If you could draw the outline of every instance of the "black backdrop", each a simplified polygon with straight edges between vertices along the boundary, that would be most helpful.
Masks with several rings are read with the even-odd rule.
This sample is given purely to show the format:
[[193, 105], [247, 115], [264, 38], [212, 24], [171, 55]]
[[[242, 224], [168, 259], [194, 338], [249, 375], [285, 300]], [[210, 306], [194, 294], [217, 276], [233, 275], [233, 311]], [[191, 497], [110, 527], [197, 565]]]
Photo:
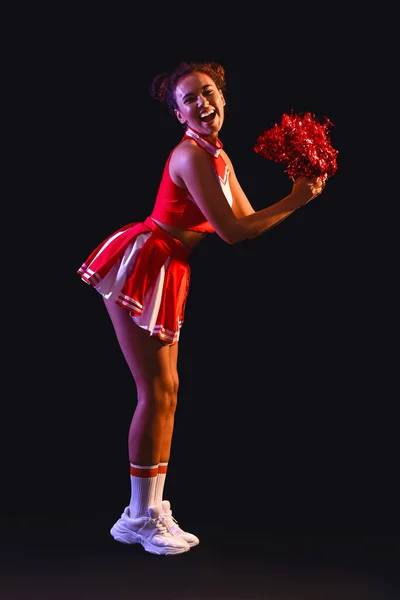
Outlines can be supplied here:
[[[382, 349], [373, 299], [370, 248], [365, 225], [368, 189], [360, 191], [359, 164], [360, 155], [359, 116], [364, 107], [368, 55], [359, 53], [346, 26], [309, 30], [298, 31], [301, 23], [272, 31], [246, 29], [245, 35], [199, 43], [197, 31], [184, 26], [180, 36], [146, 22], [144, 40], [130, 34], [128, 24], [113, 28], [104, 15], [91, 26], [88, 16], [68, 27], [60, 20], [55, 23], [48, 44], [39, 49], [44, 62], [30, 60], [41, 122], [31, 118], [32, 144], [26, 186], [33, 198], [26, 208], [31, 248], [41, 266], [26, 273], [20, 295], [24, 357], [12, 379], [12, 399], [8, 407], [6, 482], [3, 509], [7, 543], [24, 553], [14, 534], [23, 513], [34, 531], [27, 546], [49, 536], [48, 520], [73, 538], [78, 523], [107, 530], [128, 501], [130, 491], [126, 439], [136, 393], [99, 295], [82, 283], [76, 271], [89, 253], [106, 235], [128, 222], [145, 218], [151, 211], [165, 159], [182, 134], [181, 126], [148, 94], [152, 76], [185, 60], [213, 59], [225, 65], [228, 81], [226, 118], [221, 137], [242, 185], [256, 210], [288, 194], [292, 184], [282, 167], [257, 156], [253, 149], [257, 136], [291, 109], [329, 117], [333, 124], [331, 139], [338, 152], [338, 169], [321, 196], [262, 237], [232, 247], [211, 235], [192, 254], [192, 279], [180, 344], [180, 398], [166, 490], [181, 521], [196, 524], [204, 538], [244, 514], [259, 524], [241, 532], [246, 537], [335, 534], [390, 536], [398, 531], [394, 497], [394, 448], [389, 391], [381, 373]], [[35, 291], [29, 308], [24, 301], [26, 286]], [[17, 343], [14, 336], [11, 355], [18, 356]]]

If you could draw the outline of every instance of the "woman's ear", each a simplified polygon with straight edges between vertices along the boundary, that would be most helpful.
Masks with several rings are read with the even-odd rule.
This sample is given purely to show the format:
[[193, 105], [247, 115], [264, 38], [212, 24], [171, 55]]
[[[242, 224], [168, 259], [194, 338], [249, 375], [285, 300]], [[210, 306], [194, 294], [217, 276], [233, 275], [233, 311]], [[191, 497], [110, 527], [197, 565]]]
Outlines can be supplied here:
[[178, 120], [181, 124], [185, 124], [186, 121], [185, 120], [182, 116], [180, 112], [176, 109], [174, 109], [175, 116], [176, 116]]

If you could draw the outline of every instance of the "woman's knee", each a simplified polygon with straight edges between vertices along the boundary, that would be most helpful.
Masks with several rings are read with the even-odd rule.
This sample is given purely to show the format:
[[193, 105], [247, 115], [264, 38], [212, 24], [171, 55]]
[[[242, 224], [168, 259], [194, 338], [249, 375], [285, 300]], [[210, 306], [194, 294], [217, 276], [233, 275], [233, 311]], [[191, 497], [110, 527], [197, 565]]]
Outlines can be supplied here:
[[177, 371], [176, 371], [172, 373], [173, 387], [175, 396], [177, 397], [179, 388], [179, 376]]
[[177, 403], [177, 389], [178, 389], [176, 381], [172, 376], [158, 376], [152, 381], [146, 392], [138, 395], [143, 399], [147, 399], [147, 403], [152, 410], [160, 415], [166, 415], [172, 411], [175, 411]]
[[170, 404], [169, 408], [170, 412], [175, 413], [175, 412], [177, 405], [178, 396], [179, 384], [179, 377], [177, 372], [176, 371], [171, 373], [171, 377]]

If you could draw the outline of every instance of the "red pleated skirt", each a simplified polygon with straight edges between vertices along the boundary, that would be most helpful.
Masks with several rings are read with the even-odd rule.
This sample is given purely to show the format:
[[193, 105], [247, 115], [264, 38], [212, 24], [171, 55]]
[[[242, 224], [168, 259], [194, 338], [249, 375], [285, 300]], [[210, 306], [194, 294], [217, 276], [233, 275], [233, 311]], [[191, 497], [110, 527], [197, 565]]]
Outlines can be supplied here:
[[106, 298], [129, 310], [132, 317], [139, 326], [149, 331], [150, 335], [158, 336], [164, 343], [170, 344], [179, 340], [180, 330], [184, 320], [184, 314], [190, 279], [189, 257], [191, 250], [160, 227], [148, 216], [144, 222], [133, 222], [119, 229], [103, 241], [89, 256], [77, 272], [85, 283], [90, 285]]

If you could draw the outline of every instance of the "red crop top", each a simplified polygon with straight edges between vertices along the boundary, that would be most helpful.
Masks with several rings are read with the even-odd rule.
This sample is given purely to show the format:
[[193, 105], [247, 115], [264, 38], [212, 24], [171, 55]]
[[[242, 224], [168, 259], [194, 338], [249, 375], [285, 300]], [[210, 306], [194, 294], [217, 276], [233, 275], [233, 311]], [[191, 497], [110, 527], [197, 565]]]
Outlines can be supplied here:
[[[187, 190], [176, 185], [172, 180], [169, 174], [169, 164], [172, 153], [177, 146], [175, 146], [167, 159], [151, 217], [160, 222], [169, 225], [195, 231], [213, 233], [214, 229], [204, 216]], [[228, 202], [232, 207], [232, 197], [229, 185], [229, 171], [228, 167], [220, 154], [222, 143], [218, 140], [217, 147], [187, 126], [185, 134], [181, 141], [178, 145], [186, 139], [191, 138], [201, 147], [208, 152], [214, 165], [215, 171]]]

